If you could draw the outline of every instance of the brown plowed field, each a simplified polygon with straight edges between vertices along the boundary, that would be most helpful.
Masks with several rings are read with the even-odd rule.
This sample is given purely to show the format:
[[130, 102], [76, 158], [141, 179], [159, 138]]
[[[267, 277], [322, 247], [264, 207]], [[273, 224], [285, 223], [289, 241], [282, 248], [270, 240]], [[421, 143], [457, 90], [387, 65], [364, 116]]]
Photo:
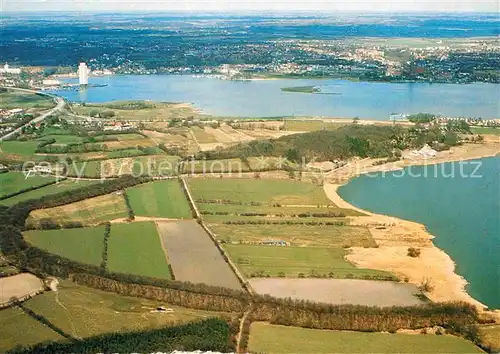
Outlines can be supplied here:
[[163, 246], [167, 253], [176, 280], [193, 282], [241, 290], [241, 286], [237, 278], [216, 247], [210, 238], [199, 224], [195, 221], [163, 222], [159, 221], [157, 224]]

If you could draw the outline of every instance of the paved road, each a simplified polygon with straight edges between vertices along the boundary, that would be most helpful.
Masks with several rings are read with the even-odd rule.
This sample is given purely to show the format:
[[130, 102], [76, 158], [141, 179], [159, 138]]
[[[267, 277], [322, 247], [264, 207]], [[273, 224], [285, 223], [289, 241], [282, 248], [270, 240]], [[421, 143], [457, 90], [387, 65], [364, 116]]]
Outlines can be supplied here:
[[45, 93], [38, 91], [26, 89], [4, 87], [10, 90], [13, 90], [23, 92], [38, 94], [53, 98], [57, 105], [53, 108], [47, 112], [36, 118], [27, 123], [11, 132], [1, 137], [0, 136], [0, 141], [5, 140], [9, 138], [22, 130], [23, 127], [28, 125], [32, 123], [37, 123], [42, 121], [49, 116], [56, 112], [60, 111], [64, 107], [66, 103], [63, 98]]

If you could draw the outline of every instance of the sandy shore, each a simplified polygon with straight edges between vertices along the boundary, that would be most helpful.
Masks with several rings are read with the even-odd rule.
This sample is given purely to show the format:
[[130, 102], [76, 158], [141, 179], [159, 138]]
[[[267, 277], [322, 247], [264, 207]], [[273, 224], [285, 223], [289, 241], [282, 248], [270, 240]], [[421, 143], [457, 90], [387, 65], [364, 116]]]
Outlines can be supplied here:
[[[449, 151], [439, 152], [435, 159], [403, 161], [377, 166], [373, 166], [374, 159], [366, 159], [357, 161], [328, 174], [325, 182], [324, 189], [328, 197], [337, 205], [342, 208], [350, 208], [363, 212], [368, 215], [363, 217], [349, 217], [351, 224], [367, 226], [379, 247], [375, 248], [352, 248], [348, 260], [361, 267], [383, 270], [391, 272], [413, 284], [420, 285], [424, 282], [429, 281], [432, 288], [426, 295], [433, 301], [465, 301], [474, 305], [481, 309], [487, 307], [467, 294], [465, 289], [467, 282], [464, 278], [455, 273], [455, 263], [446, 253], [434, 245], [432, 241], [434, 237], [426, 229], [424, 225], [388, 216], [371, 213], [353, 206], [341, 198], [337, 192], [339, 186], [346, 183], [349, 179], [366, 173], [397, 170], [411, 165], [424, 165], [473, 159], [494, 156], [500, 153], [500, 139], [496, 137], [487, 137], [484, 144], [468, 144], [454, 148]], [[408, 247], [415, 247], [421, 249], [421, 255], [417, 259], [407, 256]], [[496, 315], [500, 321], [500, 314], [497, 310]]]

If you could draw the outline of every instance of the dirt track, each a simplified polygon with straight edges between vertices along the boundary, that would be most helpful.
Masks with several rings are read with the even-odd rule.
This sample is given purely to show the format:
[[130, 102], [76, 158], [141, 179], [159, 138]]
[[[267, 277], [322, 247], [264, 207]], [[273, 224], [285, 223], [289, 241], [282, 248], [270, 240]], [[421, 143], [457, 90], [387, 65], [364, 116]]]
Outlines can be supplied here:
[[236, 276], [222, 257], [210, 238], [196, 221], [189, 221], [167, 222], [157, 221], [157, 226], [160, 234], [164, 249], [167, 249], [167, 255], [173, 270], [176, 280], [192, 282], [224, 287], [241, 290], [242, 288]]
[[396, 283], [396, 282], [366, 280], [346, 279], [288, 279], [266, 278], [256, 278], [250, 280], [250, 284], [258, 294], [267, 294], [277, 297], [307, 300], [332, 304], [348, 304], [385, 307], [388, 306], [406, 306], [417, 305], [423, 302], [413, 295], [418, 292], [417, 287], [411, 284]]

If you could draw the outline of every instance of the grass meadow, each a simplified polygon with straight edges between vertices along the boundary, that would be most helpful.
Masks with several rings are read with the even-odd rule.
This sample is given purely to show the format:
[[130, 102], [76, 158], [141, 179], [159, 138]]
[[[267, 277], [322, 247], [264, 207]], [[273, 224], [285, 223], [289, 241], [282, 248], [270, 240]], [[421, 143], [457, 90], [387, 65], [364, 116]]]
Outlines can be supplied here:
[[127, 194], [136, 216], [159, 217], [181, 219], [188, 219], [192, 218], [191, 210], [187, 200], [182, 190], [178, 180], [165, 180], [152, 182], [137, 186], [127, 189]]
[[157, 176], [167, 176], [172, 175], [175, 171], [179, 158], [175, 156], [159, 155], [154, 155], [150, 156], [144, 156], [104, 160], [98, 161], [89, 161], [71, 166], [69, 170], [69, 175], [73, 175], [81, 177], [97, 178], [117, 176], [131, 174], [138, 176], [140, 175]]
[[449, 335], [422, 335], [354, 332], [321, 330], [273, 325], [265, 323], [256, 322], [251, 325], [249, 344], [249, 351], [259, 353], [416, 353], [482, 353], [483, 351], [467, 340]]
[[22, 190], [28, 188], [33, 187], [37, 187], [57, 180], [53, 177], [49, 176], [31, 175], [27, 177], [24, 173], [20, 172], [8, 172], [0, 174], [0, 197], [2, 197]]
[[10, 91], [6, 92], [1, 92], [0, 95], [1, 109], [14, 109], [18, 108], [27, 109], [48, 109], [52, 108], [56, 105], [54, 101], [50, 98], [45, 96], [28, 93], [17, 91]]
[[21, 202], [33, 199], [37, 199], [47, 195], [51, 195], [81, 188], [94, 184], [101, 183], [98, 181], [88, 181], [80, 180], [82, 181], [72, 180], [65, 180], [58, 183], [54, 184], [31, 191], [23, 193], [19, 195], [6, 199], [0, 201], [0, 205], [11, 206]]
[[[136, 331], [177, 325], [218, 315], [218, 313], [172, 306], [168, 305], [174, 311], [168, 314], [152, 312], [159, 306], [163, 306], [166, 304], [150, 300], [123, 296], [82, 286], [66, 281], [60, 281], [57, 294], [53, 292], [46, 292], [26, 302], [24, 306], [43, 316], [54, 325], [66, 333], [78, 338], [85, 338], [106, 333]], [[12, 308], [0, 311], [0, 352], [4, 352], [18, 345], [30, 345], [49, 340], [63, 340], [64, 338], [24, 313], [20, 308]]]
[[239, 179], [208, 179], [194, 178], [189, 181], [191, 191], [195, 199], [216, 200], [228, 200], [247, 203], [252, 202], [258, 202], [264, 204], [273, 204], [277, 203], [291, 205], [329, 205], [334, 206], [325, 194], [322, 187], [318, 185], [289, 180]]
[[272, 277], [284, 276], [289, 277], [300, 277], [300, 272], [304, 277], [317, 276], [328, 276], [334, 278], [362, 278], [366, 276], [390, 276], [390, 273], [374, 270], [357, 268], [349, 262], [345, 260], [346, 250], [339, 248], [288, 247], [284, 246], [240, 245], [233, 245], [227, 244], [223, 246], [243, 273], [248, 277], [268, 275]]
[[120, 218], [126, 218], [128, 214], [127, 208], [122, 194], [113, 193], [113, 194], [104, 195], [57, 207], [37, 210], [31, 212], [27, 222], [32, 225], [38, 225], [41, 220], [48, 218], [59, 224], [67, 222], [80, 222], [84, 225], [89, 226], [97, 225], [104, 222]]
[[[309, 247], [374, 247], [376, 244], [367, 228], [354, 226], [316, 225], [263, 225], [256, 224], [234, 225], [209, 223], [211, 230], [216, 234], [218, 238], [229, 243], [257, 243], [270, 240], [281, 240], [289, 242], [292, 246]], [[297, 221], [304, 221], [300, 219]]]
[[65, 229], [34, 231], [28, 231], [23, 233], [24, 237], [27, 241], [35, 246], [61, 256], [83, 263], [97, 265], [101, 264], [104, 238], [104, 226], [88, 228]]
[[168, 265], [165, 252], [163, 250], [157, 230], [156, 225], [152, 222], [135, 222], [137, 223], [117, 224], [113, 224], [111, 228], [111, 232], [108, 244], [108, 270], [112, 272], [126, 273], [166, 279], [172, 278]]
[[17, 155], [30, 156], [34, 155], [40, 142], [35, 140], [33, 141], [20, 141], [11, 140], [7, 141], [0, 141], [0, 153], [5, 154], [12, 154]]

